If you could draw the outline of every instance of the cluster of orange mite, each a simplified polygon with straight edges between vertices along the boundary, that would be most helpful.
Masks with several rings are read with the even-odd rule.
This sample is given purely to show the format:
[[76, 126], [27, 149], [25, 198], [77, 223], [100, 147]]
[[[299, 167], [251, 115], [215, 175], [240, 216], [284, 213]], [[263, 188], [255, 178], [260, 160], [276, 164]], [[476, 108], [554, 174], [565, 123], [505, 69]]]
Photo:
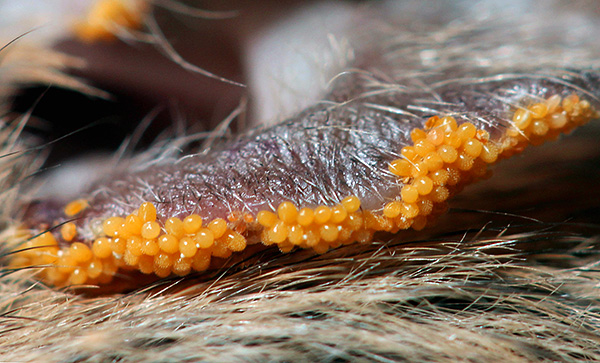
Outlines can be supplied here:
[[[369, 242], [377, 231], [394, 232], [410, 228], [420, 230], [447, 209], [446, 200], [471, 182], [488, 175], [487, 166], [499, 159], [521, 151], [529, 143], [539, 144], [546, 139], [551, 139], [599, 116], [589, 103], [574, 94], [563, 98], [555, 96], [515, 111], [510, 126], [499, 140], [492, 141], [486, 131], [477, 128], [470, 122], [457, 123], [454, 117], [431, 117], [425, 124], [425, 129], [414, 129], [411, 133], [412, 145], [402, 148], [401, 157], [389, 163], [389, 171], [399, 178], [400, 195], [386, 203], [381, 210], [362, 210], [359, 198], [350, 195], [337, 205], [299, 208], [290, 202], [282, 202], [275, 211], [262, 210], [255, 217], [249, 214], [229, 215], [228, 220], [217, 218], [206, 223], [198, 214], [191, 214], [183, 219], [169, 218], [162, 223], [157, 219], [155, 206], [149, 202], [143, 203], [136, 212], [124, 217], [111, 217], [103, 221], [102, 231], [92, 244], [77, 242], [77, 227], [71, 222], [61, 225], [60, 238], [71, 245], [62, 247], [51, 232], [44, 233], [23, 243], [10, 264], [14, 267], [41, 266], [40, 278], [55, 285], [109, 283], [118, 270], [135, 270], [163, 277], [173, 274], [185, 275], [193, 271], [203, 271], [209, 268], [212, 257], [225, 258], [246, 248], [249, 237], [260, 240], [264, 245], [277, 245], [281, 251], [287, 252], [296, 247], [311, 248], [320, 254], [340, 245], [356, 242]], [[88, 206], [86, 200], [76, 200], [66, 206], [64, 212], [67, 217], [74, 217]]]
[[[72, 221], [60, 226], [60, 233], [63, 240], [71, 244], [68, 248], [60, 248], [57, 240], [51, 232], [47, 232], [28, 241], [21, 247], [22, 251], [12, 260], [12, 266], [36, 266], [53, 265], [54, 268], [43, 269], [42, 278], [56, 285], [92, 283], [105, 283], [110, 282], [118, 269], [129, 270], [138, 270], [146, 274], [153, 273], [160, 277], [166, 277], [173, 273], [179, 275], [189, 274], [191, 270], [204, 271], [210, 266], [211, 256], [226, 258], [233, 252], [241, 251], [246, 248], [246, 239], [239, 233], [229, 228], [226, 220], [218, 218], [205, 225], [200, 215], [192, 214], [182, 220], [175, 217], [167, 219], [163, 225], [157, 221], [156, 208], [152, 203], [144, 202], [137, 211], [125, 217], [110, 217], [103, 221], [101, 237], [95, 239], [91, 246], [81, 242], [73, 242], [77, 236], [77, 227]], [[87, 206], [87, 201], [77, 200], [66, 205], [64, 213], [68, 216], [75, 216]]]
[[92, 6], [89, 11], [85, 20], [79, 22], [74, 25], [74, 32], [82, 41], [91, 42], [101, 40], [111, 40], [115, 38], [115, 32], [121, 28], [130, 30], [140, 28], [144, 17], [146, 13], [148, 5], [146, 0], [98, 0]]

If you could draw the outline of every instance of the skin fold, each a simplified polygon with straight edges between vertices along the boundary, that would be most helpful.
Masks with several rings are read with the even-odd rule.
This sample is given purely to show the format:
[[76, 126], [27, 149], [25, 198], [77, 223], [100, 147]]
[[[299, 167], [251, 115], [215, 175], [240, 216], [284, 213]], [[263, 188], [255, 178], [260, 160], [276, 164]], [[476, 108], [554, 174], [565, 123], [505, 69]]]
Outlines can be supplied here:
[[[207, 272], [143, 285], [140, 276], [125, 270], [112, 282], [142, 288], [126, 294], [90, 298], [94, 287], [55, 289], [34, 281], [35, 269], [4, 270], [1, 326], [5, 327], [6, 359], [34, 360], [43, 354], [47, 359], [159, 361], [164, 358], [216, 361], [299, 360], [343, 361], [408, 360], [454, 361], [458, 359], [531, 361], [540, 360], [566, 361], [597, 358], [596, 274], [598, 197], [594, 187], [598, 179], [597, 126], [593, 123], [575, 131], [575, 136], [528, 151], [494, 168], [495, 177], [469, 188], [450, 202], [450, 212], [423, 231], [410, 230], [376, 234], [366, 243], [344, 246], [319, 256], [309, 249], [283, 254], [276, 248], [263, 247], [260, 232], [249, 227], [244, 233], [250, 247], [241, 254], [219, 260]], [[349, 196], [359, 197], [362, 209], [381, 213], [386, 204], [398, 196], [406, 182], [390, 171], [389, 164], [400, 157], [402, 148], [414, 144], [411, 132], [416, 128], [428, 130], [428, 119], [452, 114], [459, 126], [468, 122], [489, 135], [489, 140], [501, 143], [515, 123], [515, 112], [558, 94], [563, 100], [574, 94], [597, 109], [600, 95], [596, 15], [582, 4], [572, 8], [561, 2], [547, 6], [537, 2], [509, 5], [507, 12], [521, 16], [510, 18], [497, 13], [494, 1], [478, 4], [438, 2], [428, 10], [412, 2], [342, 5], [352, 9], [330, 52], [344, 60], [322, 89], [315, 92], [311, 104], [273, 124], [251, 121], [257, 126], [230, 136], [158, 143], [142, 156], [123, 158], [109, 173], [103, 173], [71, 199], [45, 197], [24, 208], [22, 225], [35, 235], [51, 229], [60, 246], [69, 246], [60, 232], [60, 224], [74, 222], [81, 241], [90, 245], [97, 234], [96, 221], [135, 212], [143, 202], [154, 202], [159, 223], [196, 212], [207, 222], [239, 210], [256, 217], [261, 210], [276, 211], [281, 202], [290, 201], [299, 207], [334, 206]], [[71, 219], [64, 216], [64, 207], [75, 198], [84, 198], [90, 205]], [[552, 24], [541, 20], [550, 14], [556, 19]], [[336, 46], [347, 40], [348, 48]]]

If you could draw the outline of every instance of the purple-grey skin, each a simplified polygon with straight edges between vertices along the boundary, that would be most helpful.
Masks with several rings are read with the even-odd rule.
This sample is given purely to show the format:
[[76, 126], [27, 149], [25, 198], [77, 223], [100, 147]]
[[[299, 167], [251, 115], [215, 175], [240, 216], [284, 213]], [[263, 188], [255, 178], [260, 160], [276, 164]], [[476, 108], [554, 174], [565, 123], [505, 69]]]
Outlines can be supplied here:
[[[498, 36], [499, 32], [510, 34], [514, 31], [509, 20], [474, 29], [474, 24], [446, 23], [444, 18], [432, 21], [427, 29], [407, 31], [402, 18], [393, 18], [381, 27], [382, 14], [373, 8], [370, 15], [355, 16], [343, 33], [353, 50], [353, 56], [331, 81], [325, 93], [315, 104], [273, 126], [249, 130], [233, 138], [213, 142], [210, 146], [188, 151], [184, 156], [170, 157], [140, 165], [124, 164], [113, 173], [104, 176], [79, 197], [89, 200], [90, 207], [74, 219], [80, 236], [88, 242], [93, 240], [102, 221], [111, 216], [124, 216], [133, 212], [144, 202], [153, 202], [157, 208], [159, 220], [197, 213], [205, 220], [225, 218], [232, 212], [248, 212], [254, 215], [261, 210], [275, 210], [282, 201], [291, 201], [300, 208], [337, 204], [345, 197], [354, 195], [360, 198], [362, 209], [379, 210], [398, 195], [403, 183], [388, 171], [389, 162], [398, 158], [402, 148], [410, 144], [410, 133], [415, 127], [424, 128], [425, 120], [434, 115], [453, 115], [459, 123], [468, 121], [490, 133], [492, 140], [497, 140], [510, 124], [510, 117], [518, 105], [558, 94], [564, 97], [575, 92], [598, 108], [600, 71], [597, 64], [579, 62], [578, 52], [589, 51], [585, 43], [572, 45], [573, 53], [558, 57], [549, 57], [555, 50], [547, 45], [536, 48], [536, 39], [554, 38], [555, 47], [563, 50], [570, 34], [557, 34], [548, 23], [527, 29], [527, 40], [512, 48], [502, 47], [507, 35]], [[56, 207], [56, 201], [45, 201], [32, 207], [27, 218], [31, 227], [47, 228], [66, 221], [49, 210]], [[448, 36], [444, 40], [433, 37], [431, 27]], [[462, 58], [468, 48], [473, 59]], [[375, 17], [380, 27], [373, 27]], [[530, 60], [531, 67], [524, 66]]]

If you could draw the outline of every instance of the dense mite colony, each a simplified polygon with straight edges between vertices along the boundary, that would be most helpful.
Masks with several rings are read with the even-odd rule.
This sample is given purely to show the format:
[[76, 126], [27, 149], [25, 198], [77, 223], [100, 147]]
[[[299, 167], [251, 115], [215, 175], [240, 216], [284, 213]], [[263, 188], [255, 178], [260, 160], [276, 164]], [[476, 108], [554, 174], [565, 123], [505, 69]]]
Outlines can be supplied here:
[[147, 5], [144, 0], [98, 0], [93, 5], [87, 15], [86, 19], [75, 24], [74, 29], [75, 34], [82, 40], [90, 42], [100, 40], [111, 40], [115, 38], [115, 33], [120, 29], [136, 29], [140, 28], [146, 11]]
[[[337, 205], [299, 208], [291, 202], [280, 203], [276, 211], [262, 210], [255, 216], [248, 213], [231, 213], [226, 220], [221, 218], [205, 221], [198, 214], [192, 214], [183, 219], [169, 218], [163, 223], [158, 222], [155, 207], [151, 202], [144, 202], [135, 213], [125, 216], [114, 216], [103, 221], [101, 234], [90, 244], [77, 241], [77, 227], [71, 222], [60, 226], [60, 235], [70, 246], [62, 246], [50, 231], [25, 241], [12, 261], [12, 267], [41, 266], [40, 278], [54, 285], [109, 283], [118, 270], [135, 270], [165, 278], [169, 274], [185, 275], [191, 272], [209, 269], [212, 257], [227, 258], [231, 253], [244, 250], [249, 242], [258, 240], [265, 245], [277, 245], [282, 252], [291, 251], [294, 247], [311, 248], [320, 254], [343, 244], [372, 241], [373, 233], [380, 231], [395, 232], [410, 228], [420, 230], [447, 209], [446, 200], [471, 182], [488, 175], [487, 165], [521, 151], [529, 144], [539, 144], [599, 116], [589, 103], [573, 94], [564, 98], [554, 95], [543, 101], [515, 110], [510, 126], [499, 140], [491, 140], [487, 132], [477, 128], [470, 122], [457, 123], [456, 118], [434, 116], [427, 120], [424, 129], [414, 128], [411, 133], [412, 145], [401, 149], [401, 158], [390, 162], [389, 169], [403, 185], [400, 194], [388, 202], [379, 210], [362, 210], [359, 198], [350, 195]], [[88, 206], [86, 200], [77, 200], [68, 204], [64, 210], [65, 217], [74, 217]]]

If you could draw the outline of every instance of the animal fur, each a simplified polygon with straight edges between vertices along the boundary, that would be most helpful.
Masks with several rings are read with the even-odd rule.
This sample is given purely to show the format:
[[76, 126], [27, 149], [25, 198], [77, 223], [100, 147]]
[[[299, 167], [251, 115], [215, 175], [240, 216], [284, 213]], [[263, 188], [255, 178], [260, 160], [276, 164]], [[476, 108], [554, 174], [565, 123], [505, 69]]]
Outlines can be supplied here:
[[[348, 246], [317, 256], [305, 250], [285, 255], [268, 249], [224, 269], [182, 279], [170, 279], [127, 293], [91, 297], [93, 291], [60, 290], [37, 283], [31, 272], [5, 270], [0, 282], [0, 361], [110, 362], [227, 361], [314, 361], [333, 362], [356, 361], [600, 361], [599, 269], [600, 217], [600, 149], [597, 142], [600, 129], [593, 123], [554, 144], [545, 145], [496, 166], [493, 178], [468, 188], [451, 203], [451, 209], [438, 225], [425, 231], [378, 236], [373, 244]], [[592, 3], [573, 9], [570, 2], [550, 3], [533, 1], [522, 19], [541, 22], [559, 19], [552, 29], [558, 34], [569, 31], [580, 51], [577, 63], [596, 66], [600, 47], [594, 40], [576, 38], [583, 33], [566, 27], [580, 21], [584, 30], [598, 26], [598, 11]], [[4, 126], [3, 164], [5, 208], [27, 197], [12, 192], [35, 167], [24, 156], [32, 153], [27, 139], [16, 139], [21, 123]], [[461, 5], [439, 2], [432, 14], [419, 14], [421, 20], [436, 15], [444, 25], [464, 10]], [[478, 28], [490, 23], [477, 21], [475, 14], [491, 9], [491, 19], [500, 21], [493, 12], [498, 3], [486, 2], [466, 17]], [[567, 43], [554, 47], [552, 36], [548, 36], [548, 51], [542, 60], [565, 56], [556, 49], [572, 50]], [[537, 39], [519, 39], [502, 37], [508, 47]], [[16, 222], [11, 214], [4, 219], [8, 237]], [[445, 32], [470, 30], [463, 23], [458, 28], [442, 27]], [[516, 62], [516, 66], [534, 70], [536, 65]], [[508, 23], [525, 27], [517, 17]], [[541, 10], [545, 16], [533, 16], [532, 9]]]

